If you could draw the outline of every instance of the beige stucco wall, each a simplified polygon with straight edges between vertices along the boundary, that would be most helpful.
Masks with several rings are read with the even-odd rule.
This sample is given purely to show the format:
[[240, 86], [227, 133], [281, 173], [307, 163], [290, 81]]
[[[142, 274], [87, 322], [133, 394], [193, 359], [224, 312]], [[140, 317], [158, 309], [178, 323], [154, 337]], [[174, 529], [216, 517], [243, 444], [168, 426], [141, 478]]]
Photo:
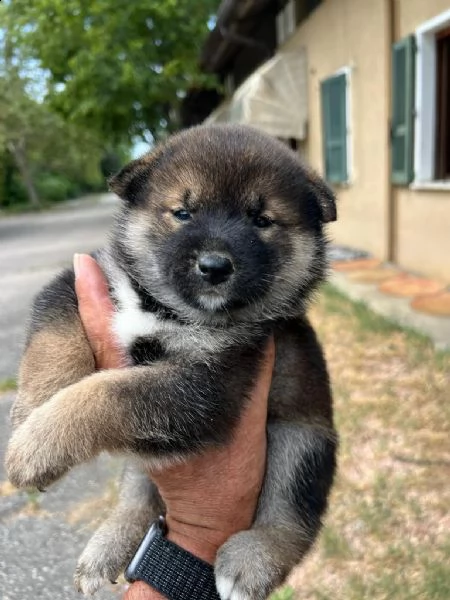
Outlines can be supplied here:
[[450, 4], [449, 0], [394, 0], [396, 20], [395, 32], [397, 39], [401, 39], [406, 36], [414, 32], [421, 24], [450, 9]]
[[351, 180], [349, 186], [337, 188], [339, 203], [339, 221], [330, 228], [333, 239], [338, 243], [365, 249], [384, 259], [387, 255], [388, 149], [388, 93], [386, 83], [388, 74], [385, 0], [324, 0], [323, 4], [319, 6], [282, 48], [291, 50], [299, 46], [307, 47], [309, 76], [309, 126], [306, 155], [312, 165], [323, 173], [320, 82], [342, 68], [350, 66], [351, 130]]
[[[407, 187], [396, 187], [391, 190], [389, 156], [390, 67], [391, 59], [390, 16], [394, 16], [393, 28], [396, 41], [414, 32], [419, 25], [450, 8], [450, 0], [324, 0], [280, 50], [294, 50], [298, 47], [306, 47], [308, 59], [308, 73], [309, 115], [307, 140], [302, 145], [300, 152], [319, 172], [323, 172], [321, 104], [320, 99], [320, 82], [342, 68], [350, 68], [351, 128], [351, 182], [346, 186], [337, 188], [339, 221], [329, 227], [334, 242], [367, 250], [383, 260], [391, 254], [400, 265], [409, 270], [450, 281], [450, 191], [420, 191]], [[389, 240], [390, 226], [393, 230], [392, 247]]]
[[[407, 188], [398, 188], [395, 192], [395, 199], [398, 213], [397, 226], [396, 259], [399, 264], [405, 268], [439, 278], [450, 283], [450, 191], [420, 191]], [[450, 0], [395, 0], [396, 8], [396, 36], [400, 40], [407, 35], [414, 33], [415, 29], [425, 22], [450, 9]]]
[[431, 192], [421, 192], [403, 188], [396, 191], [398, 206], [398, 226], [396, 262], [403, 267], [412, 271], [441, 279], [446, 282], [450, 283], [450, 192], [435, 191]]

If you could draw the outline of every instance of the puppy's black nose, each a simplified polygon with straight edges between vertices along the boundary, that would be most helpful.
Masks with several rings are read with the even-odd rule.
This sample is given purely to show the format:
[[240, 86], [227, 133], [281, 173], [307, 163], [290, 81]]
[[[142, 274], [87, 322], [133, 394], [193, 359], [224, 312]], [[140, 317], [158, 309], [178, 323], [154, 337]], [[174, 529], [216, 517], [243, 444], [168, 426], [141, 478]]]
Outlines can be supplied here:
[[198, 262], [198, 267], [202, 277], [206, 281], [214, 285], [221, 283], [227, 280], [234, 270], [231, 260], [225, 255], [210, 253], [212, 254], [204, 254], [199, 257]]

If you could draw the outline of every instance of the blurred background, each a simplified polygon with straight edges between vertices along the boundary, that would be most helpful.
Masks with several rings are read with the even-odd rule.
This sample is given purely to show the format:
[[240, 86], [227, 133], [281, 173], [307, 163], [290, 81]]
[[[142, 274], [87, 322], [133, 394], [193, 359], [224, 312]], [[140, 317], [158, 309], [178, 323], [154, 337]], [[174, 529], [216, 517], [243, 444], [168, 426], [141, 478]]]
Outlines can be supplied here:
[[[77, 252], [91, 251], [105, 241], [117, 199], [107, 192], [106, 179], [130, 159], [150, 150], [154, 144], [177, 130], [203, 123], [235, 122], [253, 125], [285, 142], [327, 180], [337, 193], [339, 220], [330, 226], [332, 271], [330, 281], [310, 313], [328, 356], [336, 398], [336, 421], [342, 437], [339, 474], [323, 534], [314, 552], [294, 574], [278, 598], [343, 599], [450, 599], [450, 402], [450, 0], [130, 0], [0, 0], [0, 441], [2, 453], [9, 433], [8, 412], [16, 389], [16, 373], [29, 306], [35, 292]], [[105, 456], [95, 463], [77, 470], [44, 496], [13, 490], [0, 466], [0, 597], [4, 600], [32, 598], [77, 598], [70, 584], [75, 560], [94, 525], [115, 498], [114, 477], [120, 465]], [[121, 595], [121, 584], [101, 593], [100, 598]]]

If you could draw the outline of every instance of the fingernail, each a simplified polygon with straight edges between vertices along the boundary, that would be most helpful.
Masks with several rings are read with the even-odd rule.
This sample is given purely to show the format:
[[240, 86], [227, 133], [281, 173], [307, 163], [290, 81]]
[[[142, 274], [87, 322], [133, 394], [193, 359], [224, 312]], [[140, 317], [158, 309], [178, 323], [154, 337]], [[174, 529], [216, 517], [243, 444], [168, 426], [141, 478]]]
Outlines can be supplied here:
[[73, 266], [75, 274], [75, 278], [77, 278], [79, 276], [80, 272], [80, 261], [81, 255], [76, 253], [75, 253], [73, 257]]

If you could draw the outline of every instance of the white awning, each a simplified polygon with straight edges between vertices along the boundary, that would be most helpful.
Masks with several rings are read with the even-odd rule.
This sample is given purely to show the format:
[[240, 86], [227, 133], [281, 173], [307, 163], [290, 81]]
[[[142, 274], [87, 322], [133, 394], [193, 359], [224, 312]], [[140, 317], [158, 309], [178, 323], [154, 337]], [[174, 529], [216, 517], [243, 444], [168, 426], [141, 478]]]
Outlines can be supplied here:
[[230, 106], [229, 102], [224, 102], [217, 107], [207, 118], [204, 122], [204, 124], [225, 123], [230, 123]]
[[295, 52], [279, 53], [256, 70], [235, 92], [230, 103], [226, 105], [221, 105], [205, 122], [231, 122], [252, 125], [276, 137], [285, 138], [296, 138], [302, 140], [306, 138], [307, 112], [307, 101], [308, 95], [306, 53], [303, 48]]

